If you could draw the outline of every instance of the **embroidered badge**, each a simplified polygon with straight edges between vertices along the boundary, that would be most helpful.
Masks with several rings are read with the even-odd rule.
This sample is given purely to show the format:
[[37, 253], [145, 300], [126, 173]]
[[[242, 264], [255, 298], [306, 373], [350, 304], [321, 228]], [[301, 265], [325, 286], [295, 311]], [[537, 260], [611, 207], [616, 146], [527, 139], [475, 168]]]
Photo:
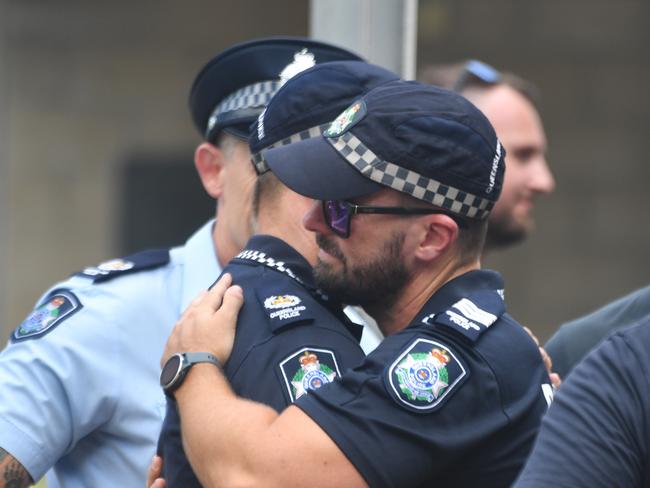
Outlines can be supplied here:
[[82, 272], [82, 274], [90, 276], [107, 275], [113, 272], [118, 271], [124, 271], [129, 270], [133, 268], [135, 264], [131, 261], [120, 259], [114, 259], [102, 263], [96, 266], [90, 267], [85, 268]]
[[324, 136], [329, 137], [338, 137], [355, 125], [364, 118], [367, 112], [366, 106], [364, 100], [359, 100], [350, 106], [335, 119], [324, 133]]
[[339, 377], [340, 373], [334, 353], [330, 350], [310, 348], [303, 348], [293, 354], [284, 360], [279, 364], [285, 384], [292, 402], [299, 398], [311, 390], [317, 389]]
[[389, 368], [387, 378], [395, 399], [401, 404], [421, 412], [430, 411], [437, 407], [466, 376], [468, 372], [448, 347], [440, 343], [425, 339], [416, 339], [407, 349]]
[[301, 299], [294, 295], [278, 295], [276, 296], [270, 296], [264, 300], [264, 308], [271, 310], [275, 310], [268, 315], [272, 319], [285, 320], [300, 317], [300, 313], [307, 309], [304, 305], [300, 305]]
[[495, 290], [486, 290], [474, 294], [467, 298], [463, 298], [454, 303], [448, 310], [438, 314], [432, 314], [426, 317], [422, 320], [424, 324], [432, 325], [432, 323], [442, 324], [462, 334], [472, 341], [476, 341], [479, 337], [493, 325], [505, 311], [505, 307], [502, 296]]
[[13, 337], [14, 340], [20, 340], [45, 334], [64, 319], [72, 314], [81, 307], [81, 303], [73, 293], [66, 291], [61, 291], [49, 297], [48, 301], [36, 308], [14, 332]]

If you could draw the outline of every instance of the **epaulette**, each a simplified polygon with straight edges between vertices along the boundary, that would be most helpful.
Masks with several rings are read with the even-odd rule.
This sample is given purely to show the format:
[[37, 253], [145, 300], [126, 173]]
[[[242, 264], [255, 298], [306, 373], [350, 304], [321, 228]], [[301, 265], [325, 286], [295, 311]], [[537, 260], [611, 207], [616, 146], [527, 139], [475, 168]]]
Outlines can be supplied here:
[[113, 259], [102, 263], [96, 266], [89, 266], [74, 275], [92, 279], [94, 283], [104, 282], [119, 276], [123, 276], [129, 274], [152, 269], [168, 264], [170, 260], [170, 256], [169, 249], [156, 249], [142, 251], [123, 258]]
[[423, 323], [431, 325], [438, 324], [449, 328], [454, 331], [463, 335], [473, 342], [477, 341], [480, 336], [505, 313], [505, 304], [502, 295], [496, 290], [482, 290], [459, 300], [442, 313], [428, 315], [422, 319]]

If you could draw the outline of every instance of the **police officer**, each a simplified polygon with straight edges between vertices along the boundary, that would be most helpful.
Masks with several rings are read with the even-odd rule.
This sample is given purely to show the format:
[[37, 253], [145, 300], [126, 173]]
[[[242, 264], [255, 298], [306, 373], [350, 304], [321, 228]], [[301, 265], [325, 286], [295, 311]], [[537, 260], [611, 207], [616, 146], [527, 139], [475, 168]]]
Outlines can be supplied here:
[[[310, 268], [316, 260], [317, 248], [313, 235], [301, 226], [301, 219], [311, 204], [310, 200], [287, 189], [269, 172], [261, 153], [262, 149], [281, 146], [320, 135], [322, 131], [344, 108], [369, 89], [399, 77], [386, 70], [360, 61], [343, 61], [320, 64], [293, 77], [278, 91], [259, 118], [251, 134], [250, 147], [258, 177], [254, 194], [255, 235], [225, 269], [246, 291], [246, 301], [242, 310], [234, 348], [226, 367], [225, 372], [234, 390], [243, 397], [264, 403], [279, 411], [311, 390], [319, 388], [341, 376], [341, 372], [360, 363], [365, 356], [359, 345], [362, 329], [347, 319], [340, 305], [318, 292]], [[161, 435], [159, 451], [164, 460], [164, 474], [168, 487], [200, 486], [183, 452], [178, 414], [172, 395], [196, 360], [203, 361], [205, 356], [194, 358], [181, 355], [172, 357], [163, 369], [161, 383], [170, 397]]]
[[144, 482], [148, 461], [153, 455], [166, 404], [158, 383], [160, 354], [171, 326], [193, 297], [212, 283], [225, 263], [242, 249], [250, 235], [250, 194], [255, 178], [245, 140], [249, 127], [281, 84], [293, 75], [317, 62], [359, 58], [355, 54], [326, 44], [298, 38], [272, 38], [237, 45], [212, 59], [197, 76], [190, 95], [190, 106], [194, 122], [204, 139], [195, 151], [195, 165], [207, 193], [218, 201], [217, 217], [195, 233], [183, 247], [141, 253], [88, 268], [48, 290], [26, 320], [13, 332], [10, 343], [0, 356], [0, 486], [26, 486], [49, 470], [48, 487], [104, 486], [139, 487]]
[[[279, 415], [262, 406], [236, 397], [219, 368], [209, 364], [193, 368], [176, 394], [189, 458], [206, 486], [313, 486], [508, 486], [515, 478], [528, 453], [552, 393], [548, 376], [533, 341], [518, 323], [506, 313], [502, 280], [497, 273], [478, 269], [487, 217], [499, 194], [503, 178], [503, 150], [486, 118], [471, 104], [456, 94], [419, 83], [397, 81], [378, 86], [356, 101], [336, 119], [322, 136], [262, 153], [275, 176], [292, 189], [317, 200], [303, 220], [307, 229], [315, 231], [319, 250], [314, 272], [317, 284], [330, 296], [367, 307], [387, 337], [361, 366], [343, 373], [343, 378], [301, 397]], [[228, 277], [192, 305], [172, 333], [164, 353], [209, 351], [223, 362], [230, 356], [232, 331], [242, 295], [237, 286], [227, 290]]]

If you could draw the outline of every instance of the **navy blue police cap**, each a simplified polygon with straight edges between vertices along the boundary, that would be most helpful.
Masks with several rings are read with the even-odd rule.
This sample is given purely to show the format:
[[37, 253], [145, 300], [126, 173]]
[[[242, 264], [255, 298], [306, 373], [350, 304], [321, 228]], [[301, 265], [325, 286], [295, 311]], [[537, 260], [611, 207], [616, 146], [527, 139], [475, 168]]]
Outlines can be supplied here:
[[244, 139], [248, 137], [248, 129], [280, 86], [293, 75], [317, 63], [342, 60], [361, 60], [359, 56], [344, 49], [310, 39], [295, 37], [274, 37], [254, 40], [235, 45], [214, 57], [198, 74], [193, 84], [189, 99], [190, 109], [195, 126], [206, 140], [213, 141], [222, 129]]
[[486, 218], [499, 196], [503, 181], [505, 152], [487, 118], [465, 98], [448, 90], [411, 81], [398, 80], [381, 85], [362, 96], [336, 118], [322, 136], [282, 147], [264, 151], [263, 155], [272, 171], [286, 186], [303, 195], [320, 200], [330, 199], [345, 200], [370, 194], [387, 187], [402, 192], [463, 217], [478, 219]]
[[319, 64], [296, 75], [284, 84], [273, 97], [250, 131], [249, 144], [254, 165], [258, 174], [263, 173], [269, 169], [260, 153], [264, 149], [278, 147], [314, 137], [318, 137], [340, 113], [354, 101], [369, 90], [383, 83], [399, 79], [398, 75], [381, 67], [361, 61], [339, 61]]

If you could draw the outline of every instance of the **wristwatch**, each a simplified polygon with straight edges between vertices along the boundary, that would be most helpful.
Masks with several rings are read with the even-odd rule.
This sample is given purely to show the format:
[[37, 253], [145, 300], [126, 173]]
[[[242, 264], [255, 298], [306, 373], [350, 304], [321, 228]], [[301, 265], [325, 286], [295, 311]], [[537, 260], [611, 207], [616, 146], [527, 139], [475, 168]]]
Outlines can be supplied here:
[[180, 386], [192, 366], [198, 363], [211, 363], [220, 368], [222, 368], [220, 361], [212, 354], [205, 352], [188, 352], [186, 353], [176, 353], [169, 358], [162, 369], [160, 377], [160, 384], [166, 394], [170, 394]]

